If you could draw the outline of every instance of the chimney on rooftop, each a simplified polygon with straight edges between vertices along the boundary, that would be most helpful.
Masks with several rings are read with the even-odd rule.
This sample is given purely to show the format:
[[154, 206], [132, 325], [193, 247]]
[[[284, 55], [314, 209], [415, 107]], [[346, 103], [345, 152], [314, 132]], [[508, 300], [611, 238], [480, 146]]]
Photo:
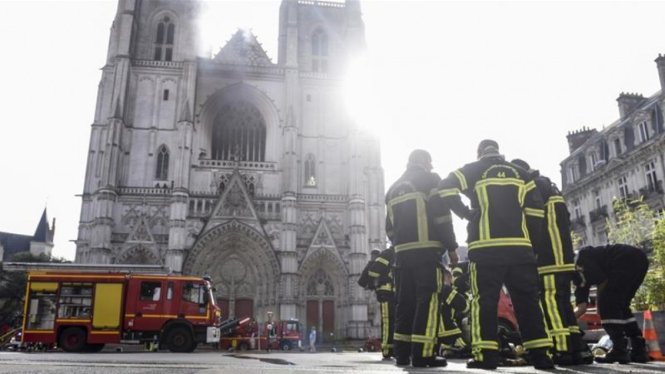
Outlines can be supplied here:
[[659, 54], [658, 58], [655, 59], [656, 64], [657, 62], [657, 67], [660, 81], [661, 91], [661, 92], [665, 93], [665, 56]]
[[626, 93], [622, 92], [616, 100], [617, 100], [620, 113], [620, 118], [623, 119], [633, 112], [644, 99], [644, 98], [641, 94], [633, 93]]
[[584, 126], [581, 130], [573, 131], [568, 133], [567, 137], [569, 148], [569, 152], [572, 154], [576, 150], [582, 146], [587, 140], [597, 133], [597, 129], [590, 129]]

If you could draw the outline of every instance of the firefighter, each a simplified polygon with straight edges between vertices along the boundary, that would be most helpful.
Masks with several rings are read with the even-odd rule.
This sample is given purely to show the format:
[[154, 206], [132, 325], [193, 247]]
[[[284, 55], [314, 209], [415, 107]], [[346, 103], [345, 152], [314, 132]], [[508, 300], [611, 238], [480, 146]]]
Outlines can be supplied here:
[[[585, 247], [580, 250], [577, 256], [576, 263], [577, 275], [574, 280], [576, 287], [575, 293], [576, 305], [575, 314], [579, 319], [586, 311], [590, 287], [597, 285], [597, 308], [604, 329], [612, 341], [614, 347], [603, 357], [596, 357], [596, 362], [603, 363], [612, 363], [617, 362], [624, 364], [631, 361], [644, 363], [649, 361], [644, 337], [630, 309], [630, 303], [645, 278], [649, 265], [646, 254], [642, 249], [622, 244], [616, 244], [598, 247]], [[631, 341], [631, 351], [627, 350], [626, 337]]]
[[442, 266], [441, 268], [443, 275], [443, 284], [441, 292], [439, 296], [440, 300], [440, 319], [438, 333], [438, 341], [442, 351], [452, 349], [453, 345], [462, 350], [467, 346], [462, 336], [461, 325], [456, 322], [456, 316], [468, 313], [469, 309], [469, 304], [465, 293], [459, 293], [453, 284], [453, 277], [450, 271]]
[[[468, 221], [469, 270], [472, 295], [471, 325], [473, 358], [467, 364], [468, 368], [496, 369], [500, 361], [497, 325], [497, 310], [501, 287], [505, 284], [510, 293], [522, 334], [524, 348], [528, 350], [533, 365], [538, 369], [546, 369], [555, 367], [548, 352], [553, 345], [545, 326], [543, 314], [539, 304], [538, 275], [531, 240], [537, 241], [544, 213], [542, 199], [533, 182], [526, 171], [507, 162], [499, 152], [499, 145], [494, 140], [482, 140], [477, 151], [478, 160], [454, 171], [439, 184], [439, 194], [455, 214]], [[471, 200], [471, 210], [461, 201], [460, 193], [465, 195]]]
[[389, 359], [394, 356], [393, 349], [394, 320], [395, 306], [395, 300], [393, 280], [392, 267], [395, 252], [393, 245], [380, 254], [370, 265], [368, 273], [374, 280], [376, 297], [381, 307], [382, 347], [382, 354], [384, 359]]
[[540, 290], [541, 304], [554, 345], [553, 358], [555, 363], [562, 366], [571, 365], [589, 364], [593, 363], [593, 357], [583, 339], [577, 323], [571, 302], [571, 283], [575, 271], [573, 246], [570, 230], [570, 215], [561, 193], [555, 184], [547, 177], [540, 175], [539, 171], [531, 169], [530, 165], [521, 159], [513, 159], [512, 163], [528, 171], [534, 182], [544, 202], [545, 217], [541, 231], [541, 240], [534, 245], [540, 279]]
[[434, 353], [436, 346], [439, 302], [438, 297], [441, 286], [438, 264], [444, 251], [448, 251], [452, 264], [457, 262], [456, 244], [450, 213], [436, 192], [440, 177], [432, 171], [432, 161], [428, 151], [416, 150], [409, 155], [407, 169], [399, 179], [390, 187], [386, 196], [387, 211], [386, 232], [395, 248], [395, 258], [394, 273], [397, 297], [394, 342], [394, 352], [397, 366], [405, 366], [411, 364], [416, 367], [424, 367], [447, 366], [445, 358], [435, 358]]
[[369, 290], [375, 290], [374, 278], [369, 276], [369, 270], [371, 266], [381, 252], [381, 251], [377, 249], [373, 249], [370, 253], [370, 259], [363, 270], [359, 278], [358, 283], [362, 288]]

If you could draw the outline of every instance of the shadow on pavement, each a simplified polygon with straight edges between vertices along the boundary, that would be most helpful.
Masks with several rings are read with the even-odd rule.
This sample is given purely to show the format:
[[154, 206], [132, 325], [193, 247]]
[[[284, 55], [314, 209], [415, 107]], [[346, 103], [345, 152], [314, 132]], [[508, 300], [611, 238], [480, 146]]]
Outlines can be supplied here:
[[280, 365], [283, 365], [294, 366], [295, 364], [291, 362], [281, 359], [271, 358], [260, 358], [242, 355], [235, 354], [227, 355], [238, 359], [251, 359], [258, 360], [262, 362]]

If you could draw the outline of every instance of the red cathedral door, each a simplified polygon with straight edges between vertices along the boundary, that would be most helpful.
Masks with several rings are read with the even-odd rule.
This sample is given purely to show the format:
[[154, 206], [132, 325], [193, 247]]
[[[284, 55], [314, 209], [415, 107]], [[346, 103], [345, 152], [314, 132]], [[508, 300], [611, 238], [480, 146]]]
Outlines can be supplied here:
[[219, 307], [221, 310], [221, 317], [222, 321], [228, 320], [229, 316], [229, 300], [227, 299], [220, 299], [222, 298], [216, 300]]
[[[302, 336], [308, 337], [312, 327], [316, 327], [318, 332], [319, 326], [318, 327], [319, 315], [319, 300], [308, 300], [306, 307], [306, 330]], [[317, 337], [317, 340], [321, 341], [320, 332]]]
[[249, 299], [239, 299], [235, 301], [235, 318], [243, 318], [247, 317], [252, 318], [254, 317], [253, 312], [253, 300]]
[[332, 342], [335, 337], [333, 334], [334, 332], [334, 301], [330, 300], [323, 300], [322, 317], [323, 321], [322, 332], [323, 342]]

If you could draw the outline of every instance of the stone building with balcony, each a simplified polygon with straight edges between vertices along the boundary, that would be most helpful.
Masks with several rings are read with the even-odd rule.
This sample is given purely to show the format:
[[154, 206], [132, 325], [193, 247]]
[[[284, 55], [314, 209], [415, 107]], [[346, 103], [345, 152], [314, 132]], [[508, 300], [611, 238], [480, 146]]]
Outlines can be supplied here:
[[102, 70], [91, 133], [75, 262], [103, 264], [163, 264], [180, 274], [212, 276], [224, 317], [253, 316], [263, 321], [269, 311], [275, 319], [299, 318], [307, 327], [316, 326], [324, 339], [367, 336], [373, 300], [356, 282], [373, 248], [385, 248], [384, 182], [378, 137], [363, 131], [345, 109], [342, 90], [345, 69], [352, 58], [365, 49], [365, 33], [359, 0], [334, 1], [282, 0], [279, 15], [277, 62], [273, 62], [250, 30], [239, 30], [215, 56], [206, 55], [197, 35], [202, 6], [198, 0], [120, 0], [111, 31], [107, 60]]
[[607, 243], [607, 219], [614, 220], [613, 203], [614, 199], [642, 200], [655, 210], [662, 211], [665, 206], [665, 196], [663, 192], [663, 179], [665, 175], [665, 131], [663, 110], [665, 110], [665, 56], [658, 55], [656, 62], [662, 90], [649, 97], [633, 93], [621, 93], [618, 98], [619, 117], [615, 122], [599, 131], [595, 129], [584, 128], [569, 133], [567, 137], [570, 154], [561, 164], [563, 193], [571, 215], [571, 230], [581, 238], [583, 245], [602, 245]]

